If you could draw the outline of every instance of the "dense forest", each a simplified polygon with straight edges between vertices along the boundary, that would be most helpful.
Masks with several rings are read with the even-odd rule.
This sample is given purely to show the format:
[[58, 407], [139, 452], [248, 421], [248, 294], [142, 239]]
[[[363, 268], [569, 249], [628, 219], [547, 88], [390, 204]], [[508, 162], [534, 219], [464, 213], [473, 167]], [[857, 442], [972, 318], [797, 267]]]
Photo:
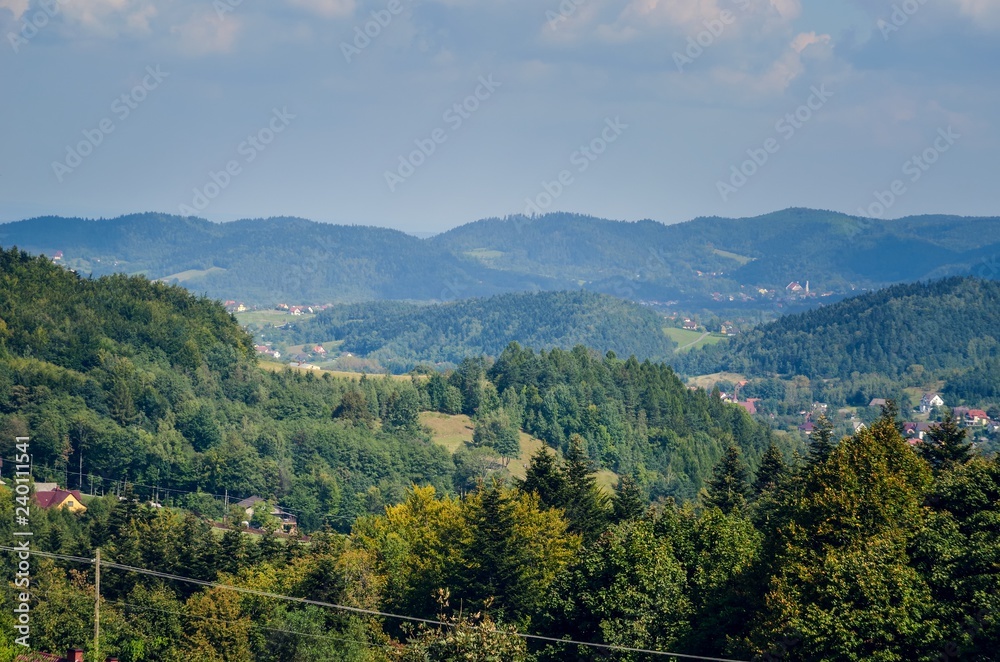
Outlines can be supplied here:
[[494, 363], [484, 358], [466, 358], [452, 374], [415, 375], [403, 380], [384, 377], [355, 380], [287, 370], [275, 373], [259, 369], [251, 340], [219, 303], [193, 296], [182, 288], [118, 274], [87, 280], [41, 258], [11, 249], [0, 254], [0, 457], [11, 458], [14, 436], [31, 434], [37, 475], [89, 490], [92, 476], [99, 491], [126, 479], [150, 497], [154, 489], [195, 492], [183, 498], [201, 504], [197, 492], [268, 497], [295, 511], [306, 531], [332, 524], [345, 530], [357, 516], [400, 501], [411, 484], [432, 485], [444, 494], [468, 488], [469, 457], [452, 457], [419, 427], [418, 413], [425, 410], [472, 415], [483, 430], [481, 446], [493, 447], [512, 430], [524, 429], [563, 452], [572, 434], [583, 435], [589, 457], [600, 466], [636, 476], [645, 497], [674, 496], [681, 499], [694, 497], [729, 440], [738, 445], [754, 465], [768, 443], [769, 433], [741, 410], [688, 390], [666, 365], [602, 355], [584, 348], [536, 353], [513, 345]]
[[789, 282], [810, 280], [815, 291], [846, 291], [944, 275], [973, 273], [990, 279], [999, 276], [995, 258], [1000, 242], [1000, 225], [995, 218], [966, 218], [942, 216], [909, 217], [888, 221], [858, 218], [835, 212], [804, 209], [788, 209], [750, 219], [703, 218], [668, 226], [653, 221], [619, 222], [572, 214], [549, 214], [533, 218], [517, 217], [484, 220], [464, 225], [429, 239], [455, 253], [475, 256], [491, 267], [522, 273], [587, 280], [588, 288], [630, 298], [691, 300], [692, 293], [755, 294], [758, 287], [783, 290]]
[[396, 302], [377, 302], [339, 306], [326, 310], [307, 322], [297, 323], [288, 342], [313, 343], [335, 340], [343, 341], [340, 350], [375, 359], [397, 372], [406, 372], [419, 363], [456, 364], [466, 357], [480, 355], [496, 357], [512, 341], [538, 349], [583, 345], [601, 351], [613, 351], [620, 355], [661, 360], [671, 356], [674, 343], [662, 332], [662, 317], [648, 309], [605, 295], [575, 291], [500, 295], [486, 299], [470, 299], [441, 305], [421, 306]]
[[951, 278], [930, 282], [900, 285], [865, 294], [805, 313], [787, 316], [757, 328], [724, 345], [717, 345], [676, 357], [673, 362], [683, 373], [706, 374], [724, 370], [757, 376], [800, 375], [815, 379], [856, 379], [858, 375], [876, 375], [895, 381], [915, 373], [925, 380], [934, 376], [951, 379], [1000, 355], [1000, 283], [972, 278]]
[[[996, 218], [925, 216], [882, 221], [817, 210], [788, 209], [752, 219], [703, 218], [668, 226], [655, 221], [621, 222], [563, 213], [476, 221], [424, 240], [389, 229], [316, 223], [296, 218], [255, 219], [222, 224], [159, 214], [139, 214], [100, 221], [47, 217], [0, 225], [0, 244], [52, 255], [61, 250], [63, 263], [81, 273], [99, 275], [121, 272], [176, 282], [197, 293], [254, 304], [317, 304], [374, 300], [450, 301], [509, 292], [583, 288], [631, 300], [675, 301], [689, 310], [733, 308], [770, 310], [791, 281], [811, 282], [814, 292], [850, 293], [859, 288], [876, 288], [895, 283], [970, 273], [987, 279], [1000, 276], [995, 257], [1000, 249], [1000, 225]], [[791, 297], [798, 304], [814, 304], [816, 300]]]
[[235, 299], [254, 304], [351, 302], [384, 299], [447, 300], [505, 292], [565, 288], [568, 283], [495, 271], [399, 231], [373, 227], [324, 224], [293, 218], [256, 219], [219, 224], [204, 220], [149, 213], [95, 221], [73, 218], [47, 217], [0, 225], [0, 244], [54, 256], [60, 250], [64, 265], [83, 274], [106, 275], [115, 273], [138, 274], [182, 285], [197, 294], [205, 294], [222, 300]]
[[[1000, 464], [973, 456], [959, 429], [945, 424], [918, 453], [900, 437], [891, 407], [877, 423], [838, 443], [827, 434], [817, 435], [806, 458], [794, 461], [770, 445], [756, 472], [750, 472], [736, 446], [728, 446], [696, 504], [646, 506], [625, 478], [612, 500], [597, 488], [582, 438], [572, 437], [562, 461], [543, 449], [533, 457], [524, 481], [487, 480], [459, 498], [429, 487], [413, 487], [399, 504], [356, 520], [350, 534], [318, 533], [307, 543], [279, 540], [268, 533], [254, 540], [231, 530], [220, 537], [194, 515], [154, 509], [132, 498], [131, 490], [92, 501], [85, 515], [32, 509], [33, 548], [64, 557], [32, 557], [31, 646], [39, 650], [92, 649], [94, 577], [91, 559], [99, 546], [105, 563], [101, 579], [101, 652], [123, 660], [273, 661], [333, 659], [351, 662], [548, 662], [575, 660], [645, 661], [665, 658], [642, 649], [739, 660], [868, 661], [994, 660], [1000, 645], [1000, 552]], [[0, 660], [14, 655], [14, 591], [6, 590], [0, 617]], [[0, 536], [10, 541], [15, 503], [10, 489], [0, 486]], [[0, 571], [13, 578], [17, 555], [3, 553]]]

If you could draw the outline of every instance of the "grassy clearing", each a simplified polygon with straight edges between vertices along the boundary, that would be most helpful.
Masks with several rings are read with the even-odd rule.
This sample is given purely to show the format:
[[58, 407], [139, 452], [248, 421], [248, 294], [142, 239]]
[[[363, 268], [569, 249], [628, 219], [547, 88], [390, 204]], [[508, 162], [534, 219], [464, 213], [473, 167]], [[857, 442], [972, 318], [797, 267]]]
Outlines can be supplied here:
[[747, 264], [755, 260], [755, 258], [753, 258], [722, 250], [714, 249], [713, 252], [715, 255], [736, 261], [742, 266]]
[[688, 386], [692, 386], [704, 389], [710, 389], [714, 386], [716, 382], [724, 380], [735, 383], [744, 380], [746, 376], [736, 373], [721, 372], [717, 373], [689, 378], [687, 382]]
[[434, 412], [420, 412], [419, 417], [420, 424], [430, 429], [433, 441], [449, 450], [453, 454], [462, 448], [464, 444], [471, 443], [473, 436], [473, 423], [467, 415], [450, 415]]
[[463, 254], [474, 259], [485, 260], [494, 260], [501, 257], [505, 254], [500, 251], [482, 248], [467, 251]]
[[[431, 431], [432, 441], [446, 448], [453, 454], [473, 441], [474, 422], [467, 415], [450, 415], [434, 412], [422, 412], [419, 416], [420, 423]], [[524, 432], [520, 432], [520, 445], [521, 457], [510, 461], [507, 469], [514, 478], [523, 480], [531, 457], [544, 446], [544, 442]], [[610, 494], [618, 480], [618, 475], [609, 470], [600, 470], [596, 476], [598, 485]]]
[[714, 345], [727, 339], [727, 336], [715, 333], [710, 333], [699, 331], [693, 331], [671, 327], [667, 327], [663, 330], [668, 336], [678, 344], [676, 352], [684, 352], [710, 345]]
[[194, 280], [217, 273], [223, 273], [227, 269], [216, 267], [212, 267], [205, 270], [188, 270], [167, 276], [159, 280], [161, 280], [169, 282], [175, 280], [182, 283]]

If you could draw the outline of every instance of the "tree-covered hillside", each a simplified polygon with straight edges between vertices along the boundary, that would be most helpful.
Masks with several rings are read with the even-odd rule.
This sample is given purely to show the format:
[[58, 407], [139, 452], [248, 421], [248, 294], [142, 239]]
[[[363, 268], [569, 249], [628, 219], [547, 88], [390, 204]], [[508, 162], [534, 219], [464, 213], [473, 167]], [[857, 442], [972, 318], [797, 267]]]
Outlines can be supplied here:
[[[290, 218], [247, 220], [223, 224], [159, 214], [140, 214], [101, 221], [47, 217], [0, 225], [0, 244], [53, 255], [62, 250], [62, 263], [85, 274], [136, 273], [177, 282], [195, 292], [251, 304], [352, 302], [378, 300], [448, 301], [518, 291], [585, 289], [640, 301], [675, 301], [690, 310], [730, 308], [769, 309], [776, 305], [812, 306], [864, 288], [969, 273], [985, 278], [1000, 277], [1000, 219], [927, 216], [882, 221], [808, 209], [789, 209], [754, 218], [702, 218], [669, 226], [655, 221], [619, 222], [571, 214], [480, 220], [423, 240], [392, 230], [360, 226], [338, 226]], [[810, 283], [813, 294], [832, 293], [832, 299], [811, 298], [784, 289], [791, 282]]]
[[511, 346], [494, 365], [483, 358], [468, 358], [452, 374], [399, 380], [386, 378], [355, 380], [287, 370], [275, 374], [259, 368], [249, 337], [219, 303], [195, 297], [181, 288], [119, 274], [88, 280], [39, 258], [11, 249], [0, 255], [0, 456], [10, 458], [14, 436], [31, 436], [38, 472], [87, 489], [92, 474], [99, 488], [127, 480], [147, 487], [271, 498], [298, 512], [306, 529], [329, 523], [345, 526], [362, 512], [379, 512], [384, 504], [397, 502], [411, 483], [429, 484], [446, 493], [465, 485], [450, 454], [432, 442], [416, 421], [420, 410], [470, 414], [485, 430], [524, 429], [563, 451], [571, 434], [583, 434], [589, 456], [601, 466], [636, 475], [646, 496], [694, 497], [728, 439], [740, 446], [751, 463], [758, 459], [769, 435], [740, 409], [688, 391], [665, 365], [604, 357], [584, 348], [538, 354]]
[[849, 378], [856, 373], [864, 374], [875, 373], [896, 379], [908, 372], [918, 371], [926, 377], [933, 375], [950, 376], [967, 370], [1000, 354], [1000, 283], [972, 278], [950, 278], [936, 281], [895, 286], [842, 301], [823, 308], [785, 317], [747, 333], [727, 344], [707, 348], [677, 357], [674, 361], [682, 372], [704, 374], [725, 370], [759, 376], [774, 375], [804, 375], [811, 378]]
[[335, 225], [290, 218], [257, 219], [218, 224], [199, 219], [155, 214], [140, 214], [93, 222], [76, 218], [41, 218], [0, 225], [0, 244], [52, 255], [61, 250], [63, 264], [85, 274], [104, 275], [120, 272], [175, 282], [197, 293], [221, 299], [237, 299], [255, 304], [344, 302], [381, 299], [446, 300], [504, 292], [554, 288], [558, 285], [546, 279], [496, 272], [399, 231], [372, 227]]
[[343, 340], [340, 350], [376, 359], [383, 365], [406, 371], [418, 363], [457, 364], [465, 357], [480, 355], [496, 357], [513, 340], [536, 349], [567, 348], [582, 345], [604, 352], [613, 351], [620, 355], [659, 360], [669, 357], [674, 343], [663, 333], [663, 319], [652, 310], [605, 295], [576, 291], [527, 294], [506, 294], [484, 299], [471, 299], [440, 305], [422, 306], [392, 302], [376, 302], [333, 307], [304, 323], [297, 323], [291, 340], [307, 343]]
[[971, 273], [992, 279], [1000, 275], [994, 260], [1000, 245], [1000, 222], [997, 218], [915, 217], [886, 221], [858, 218], [834, 212], [803, 209], [788, 209], [752, 219], [704, 218], [669, 226], [651, 221], [618, 222], [571, 214], [549, 214], [533, 218], [515, 217], [488, 219], [462, 226], [430, 239], [455, 253], [477, 257], [490, 267], [528, 274], [570, 277], [588, 281], [587, 288], [632, 297], [689, 300], [693, 294], [744, 294], [757, 297], [757, 288], [784, 289], [789, 282], [810, 280], [815, 292], [842, 292], [943, 275]]
[[[806, 460], [790, 462], [772, 446], [755, 472], [749, 471], [739, 451], [731, 445], [716, 465], [707, 489], [695, 504], [664, 503], [647, 510], [626, 478], [610, 501], [597, 487], [580, 438], [572, 438], [564, 461], [542, 450], [533, 457], [523, 482], [483, 481], [461, 497], [415, 486], [399, 504], [358, 520], [348, 535], [315, 534], [309, 543], [227, 532], [220, 538], [200, 519], [114, 495], [92, 500], [84, 515], [32, 507], [32, 549], [62, 557], [30, 557], [31, 587], [0, 593], [0, 656], [7, 660], [24, 651], [15, 642], [18, 604], [29, 600], [31, 648], [55, 652], [82, 645], [93, 656], [95, 574], [90, 559], [101, 549], [100, 652], [127, 662], [158, 660], [238, 661], [337, 660], [348, 662], [553, 662], [589, 661], [635, 662], [676, 657], [739, 660], [934, 662], [955, 659], [991, 662], [1000, 646], [1000, 545], [995, 530], [1000, 511], [1000, 464], [971, 455], [966, 441], [943, 434], [923, 453], [904, 442], [892, 418], [887, 416], [844, 440], [816, 439]], [[12, 491], [0, 485], [0, 536], [13, 540], [16, 502]], [[3, 552], [0, 570], [13, 578], [24, 560]]]
[[[14, 436], [31, 436], [36, 474], [90, 490], [92, 474], [100, 491], [125, 480], [148, 487], [278, 499], [304, 516], [306, 529], [329, 523], [347, 524], [358, 515], [399, 499], [414, 481], [450, 490], [454, 468], [450, 455], [431, 443], [415, 424], [421, 397], [412, 383], [377, 379], [357, 383], [288, 372], [273, 374], [259, 369], [250, 339], [218, 302], [195, 297], [183, 289], [121, 274], [86, 280], [43, 259], [12, 250], [0, 252], [0, 456], [11, 459]], [[347, 392], [356, 393], [366, 425], [335, 416]]]

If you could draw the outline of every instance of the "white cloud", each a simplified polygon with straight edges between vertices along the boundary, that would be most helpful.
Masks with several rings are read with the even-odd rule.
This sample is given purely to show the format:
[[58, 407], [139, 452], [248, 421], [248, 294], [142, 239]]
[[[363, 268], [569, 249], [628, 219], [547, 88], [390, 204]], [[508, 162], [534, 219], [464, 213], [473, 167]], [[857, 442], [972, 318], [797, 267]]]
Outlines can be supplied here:
[[66, 27], [76, 35], [96, 36], [112, 38], [125, 34], [142, 36], [151, 33], [150, 22], [158, 13], [152, 0], [67, 0], [59, 3], [60, 11], [65, 20]]
[[324, 18], [343, 18], [352, 15], [356, 6], [355, 0], [287, 0], [289, 5], [308, 11]]
[[178, 41], [178, 48], [185, 55], [196, 56], [214, 53], [227, 53], [232, 51], [243, 24], [238, 17], [230, 15], [221, 17], [213, 11], [195, 14], [187, 22], [171, 27], [171, 33]]
[[953, 0], [962, 15], [971, 18], [981, 25], [992, 27], [1000, 27], [1000, 1], [996, 0]]
[[19, 20], [22, 15], [26, 12], [29, 6], [29, 0], [0, 0], [0, 9], [7, 9], [11, 11], [15, 20]]

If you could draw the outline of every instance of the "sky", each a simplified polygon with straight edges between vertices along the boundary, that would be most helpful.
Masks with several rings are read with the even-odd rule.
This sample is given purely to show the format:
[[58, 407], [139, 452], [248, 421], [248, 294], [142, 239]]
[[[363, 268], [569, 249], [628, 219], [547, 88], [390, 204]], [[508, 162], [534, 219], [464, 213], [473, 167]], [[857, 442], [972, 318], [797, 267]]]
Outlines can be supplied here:
[[198, 216], [215, 221], [278, 216], [436, 232], [485, 217], [565, 211], [623, 220], [653, 219], [669, 224], [701, 216], [749, 217], [788, 207], [811, 207], [882, 218], [929, 213], [992, 216], [1000, 213], [996, 183], [1000, 96], [1000, 0], [155, 0], [0, 0], [0, 222], [50, 214], [94, 218], [149, 211]]

